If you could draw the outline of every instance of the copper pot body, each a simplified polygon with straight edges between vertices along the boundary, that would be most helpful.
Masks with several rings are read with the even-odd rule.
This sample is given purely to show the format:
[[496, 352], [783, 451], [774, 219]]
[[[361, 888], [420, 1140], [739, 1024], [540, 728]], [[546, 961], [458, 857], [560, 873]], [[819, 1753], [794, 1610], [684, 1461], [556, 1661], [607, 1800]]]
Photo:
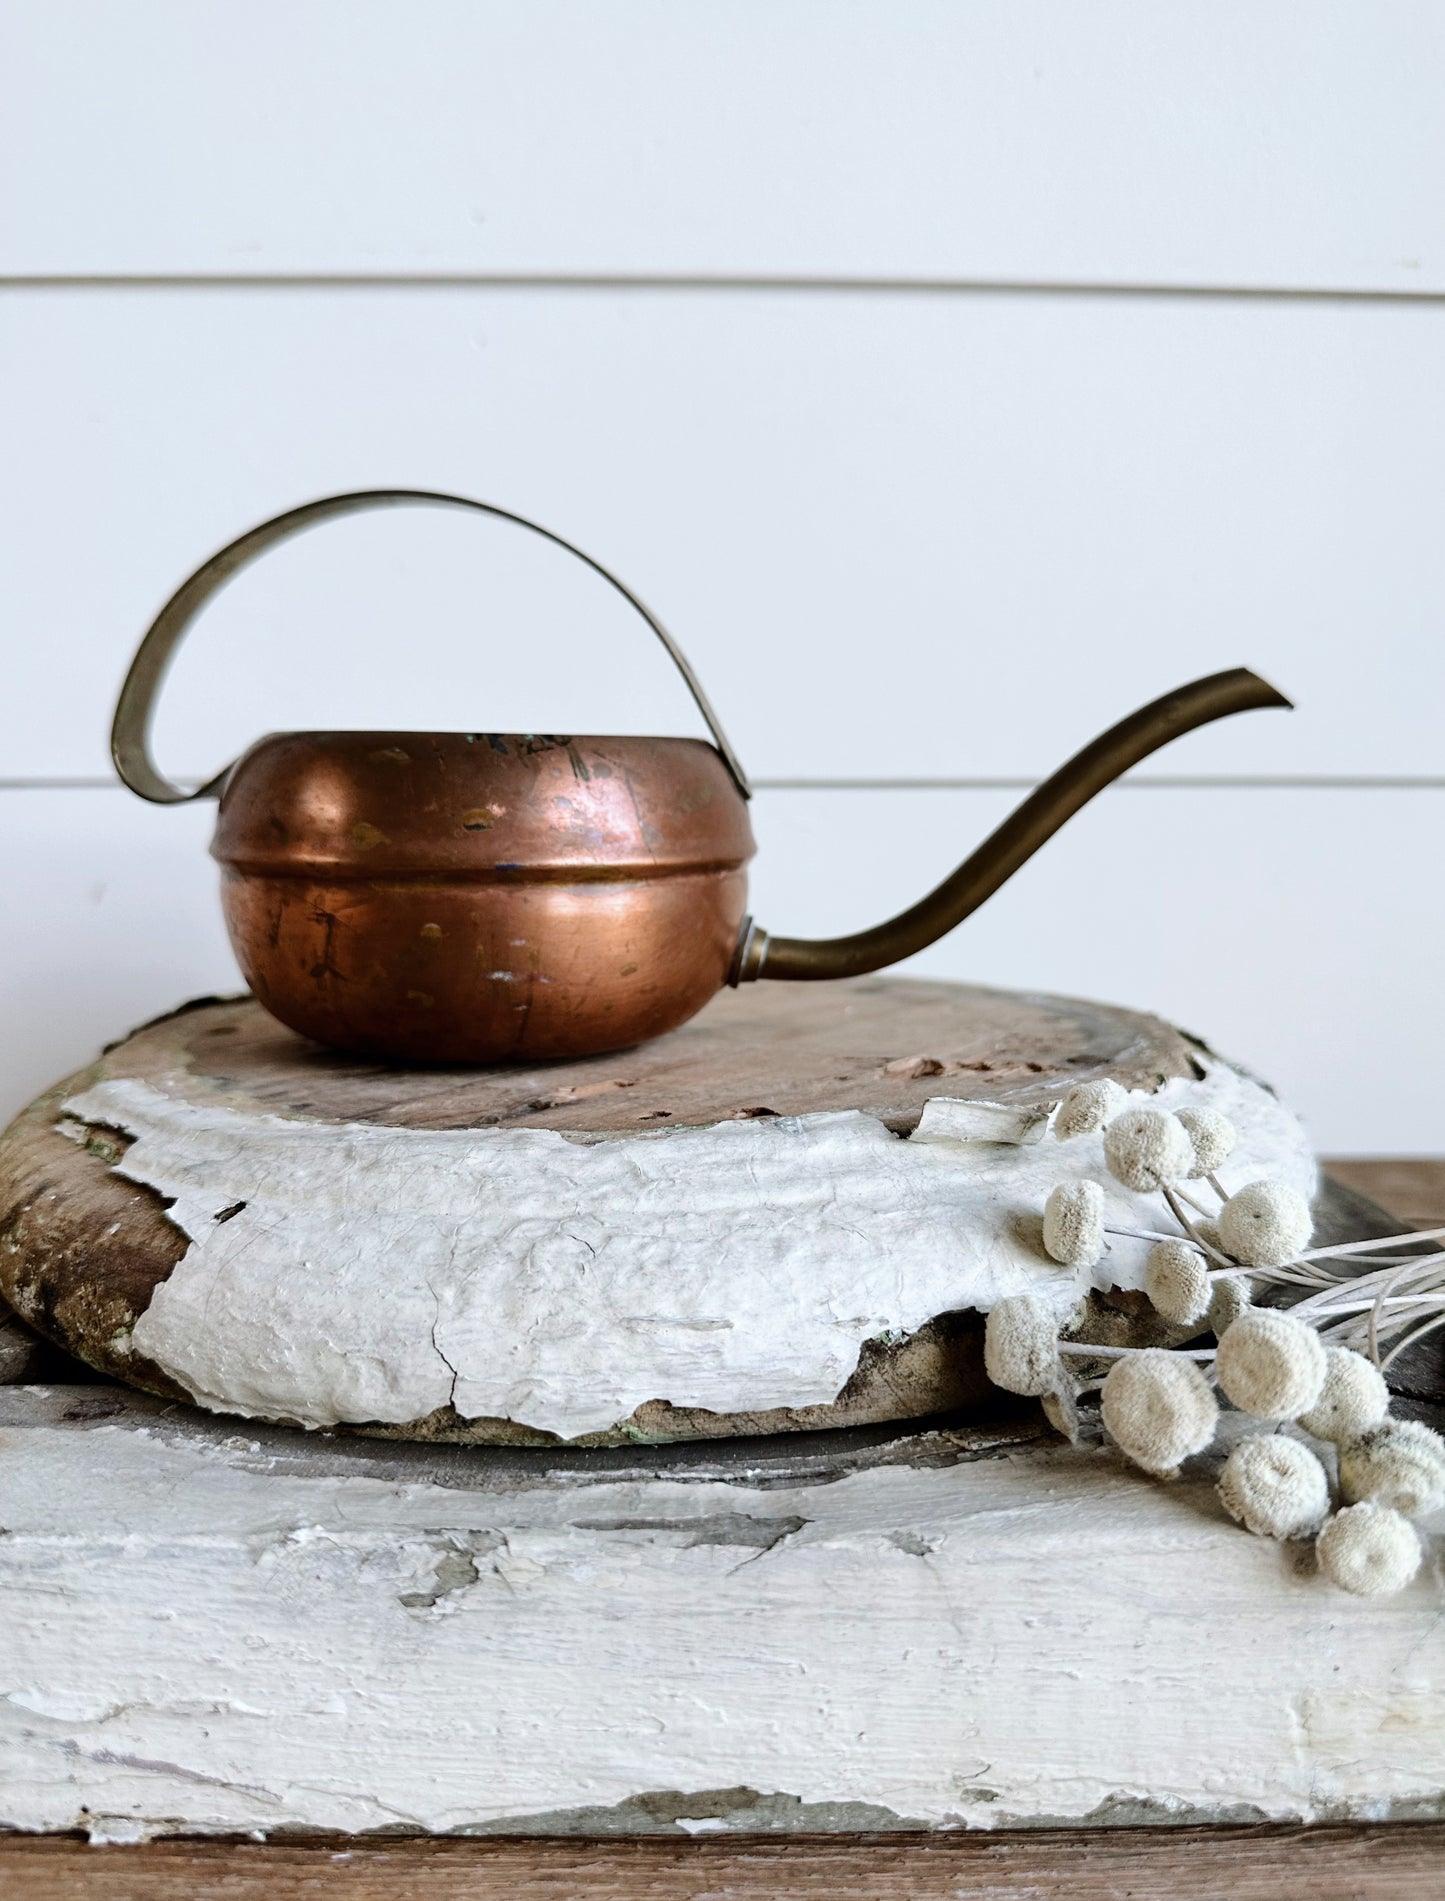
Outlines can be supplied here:
[[717, 749], [697, 739], [463, 734], [304, 732], [266, 737], [236, 762], [221, 799], [213, 853], [223, 867], [225, 915], [236, 956], [257, 998], [287, 1026], [328, 1045], [404, 1062], [481, 1063], [589, 1055], [625, 1047], [669, 1030], [691, 1017], [726, 981], [746, 909], [746, 865], [755, 849], [746, 805]]

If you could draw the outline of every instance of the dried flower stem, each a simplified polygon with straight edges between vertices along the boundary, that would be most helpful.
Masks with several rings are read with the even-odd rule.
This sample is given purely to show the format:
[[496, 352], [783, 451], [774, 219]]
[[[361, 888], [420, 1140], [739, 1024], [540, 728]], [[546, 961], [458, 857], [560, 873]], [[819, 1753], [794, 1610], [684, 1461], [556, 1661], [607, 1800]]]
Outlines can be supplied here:
[[1445, 1238], [1445, 1226], [1433, 1229], [1399, 1234], [1356, 1242], [1305, 1250], [1293, 1258], [1300, 1262], [1326, 1258], [1349, 1256], [1412, 1242], [1422, 1243]]
[[1213, 1219], [1216, 1211], [1207, 1207], [1182, 1187], [1176, 1187], [1175, 1191], [1181, 1200], [1206, 1219]]
[[[1104, 1233], [1112, 1236], [1160, 1242], [1165, 1241], [1177, 1241], [1182, 1237], [1167, 1232], [1110, 1226], [1106, 1226]], [[1188, 1240], [1187, 1244], [1194, 1247], [1201, 1253], [1207, 1253], [1205, 1245], [1201, 1242]]]
[[[1074, 1354], [1084, 1357], [1115, 1359], [1151, 1350], [1143, 1348], [1099, 1345], [1061, 1340], [1058, 1344], [1060, 1354]], [[1215, 1349], [1192, 1349], [1176, 1348], [1170, 1350], [1182, 1358], [1212, 1362], [1215, 1356]]]
[[[1309, 1287], [1325, 1293], [1343, 1287], [1357, 1287], [1363, 1282], [1377, 1286], [1377, 1279], [1368, 1274], [1343, 1277], [1339, 1274], [1321, 1270], [1312, 1264], [1288, 1263], [1279, 1268], [1253, 1271], [1270, 1284]], [[1426, 1256], [1375, 1256], [1378, 1271], [1400, 1267], [1427, 1267], [1445, 1260], [1444, 1254]]]
[[[1430, 1310], [1437, 1304], [1438, 1296], [1434, 1293], [1401, 1294], [1386, 1298], [1375, 1297], [1335, 1301], [1305, 1316], [1313, 1320], [1323, 1317], [1326, 1322], [1333, 1323], [1348, 1316], [1366, 1314], [1376, 1308]], [[1302, 1302], [1286, 1310], [1298, 1314], [1305, 1303]]]
[[1385, 1304], [1397, 1285], [1409, 1272], [1408, 1267], [1402, 1266], [1394, 1269], [1381, 1288], [1369, 1311], [1368, 1332], [1369, 1356], [1378, 1369], [1381, 1364], [1378, 1334], [1379, 1324]]
[[1164, 1184], [1162, 1192], [1176, 1219], [1194, 1244], [1215, 1261], [1226, 1267], [1233, 1269], [1238, 1265], [1225, 1253], [1205, 1240], [1198, 1232], [1185, 1210], [1175, 1189]]
[[[1354, 1276], [1328, 1279], [1317, 1291], [1298, 1303], [1292, 1311], [1320, 1327], [1322, 1334], [1344, 1344], [1363, 1346], [1376, 1365], [1384, 1368], [1380, 1352], [1382, 1337], [1406, 1332], [1424, 1316], [1427, 1331], [1445, 1317], [1445, 1252], [1412, 1257]], [[1390, 1354], [1391, 1360], [1402, 1347], [1403, 1341]]]
[[1433, 1314], [1425, 1323], [1396, 1343], [1379, 1363], [1381, 1372], [1386, 1371], [1395, 1359], [1408, 1348], [1427, 1335], [1445, 1325], [1445, 1308]]

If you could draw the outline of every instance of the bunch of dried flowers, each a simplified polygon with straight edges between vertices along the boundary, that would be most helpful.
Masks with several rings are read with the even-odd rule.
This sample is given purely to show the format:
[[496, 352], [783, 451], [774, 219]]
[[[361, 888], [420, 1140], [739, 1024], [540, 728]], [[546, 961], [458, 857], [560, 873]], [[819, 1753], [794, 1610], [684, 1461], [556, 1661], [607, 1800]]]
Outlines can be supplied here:
[[[1286, 1184], [1258, 1179], [1229, 1192], [1219, 1175], [1236, 1148], [1236, 1131], [1216, 1110], [1134, 1107], [1117, 1083], [1098, 1081], [1076, 1085], [1057, 1107], [1051, 1130], [1061, 1140], [1102, 1133], [1105, 1167], [1125, 1188], [1159, 1196], [1177, 1231], [1110, 1228], [1101, 1182], [1064, 1181], [1048, 1196], [1043, 1223], [1044, 1248], [1062, 1268], [1091, 1269], [1119, 1234], [1154, 1242], [1145, 1265], [1145, 1292], [1163, 1321], [1215, 1334], [1214, 1348], [1112, 1347], [1060, 1339], [1053, 1302], [1034, 1294], [999, 1301], [987, 1317], [985, 1354], [988, 1376], [1008, 1391], [1040, 1397], [1054, 1425], [1076, 1437], [1080, 1395], [1099, 1388], [1103, 1427], [1125, 1458], [1162, 1479], [1215, 1443], [1223, 1400], [1270, 1428], [1237, 1441], [1223, 1465], [1218, 1494], [1230, 1515], [1255, 1535], [1280, 1539], [1314, 1539], [1319, 1568], [1336, 1586], [1373, 1597], [1402, 1589], [1420, 1568], [1423, 1547], [1412, 1520], [1445, 1502], [1445, 1439], [1419, 1422], [1392, 1418], [1385, 1374], [1400, 1352], [1445, 1323], [1445, 1252], [1418, 1250], [1445, 1237], [1445, 1228], [1311, 1249], [1313, 1220], [1305, 1199]], [[1303, 1286], [1310, 1291], [1289, 1310], [1252, 1304], [1263, 1288]], [[1068, 1366], [1070, 1358], [1113, 1362], [1103, 1379], [1079, 1380]], [[1319, 1448], [1334, 1446], [1337, 1479], [1334, 1489]]]

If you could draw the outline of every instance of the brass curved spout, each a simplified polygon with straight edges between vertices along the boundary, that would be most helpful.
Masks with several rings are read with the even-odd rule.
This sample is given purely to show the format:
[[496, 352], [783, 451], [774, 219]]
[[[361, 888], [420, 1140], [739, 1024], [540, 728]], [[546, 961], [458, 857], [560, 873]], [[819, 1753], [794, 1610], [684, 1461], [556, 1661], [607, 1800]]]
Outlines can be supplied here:
[[1048, 778], [938, 887], [914, 906], [879, 926], [848, 936], [824, 940], [772, 937], [745, 919], [729, 982], [735, 985], [759, 979], [822, 980], [867, 974], [911, 956], [939, 939], [983, 904], [1081, 807], [1136, 764], [1176, 737], [1220, 718], [1254, 708], [1290, 707], [1292, 703], [1255, 673], [1241, 667], [1211, 675], [1183, 686], [1142, 707], [1095, 739]]

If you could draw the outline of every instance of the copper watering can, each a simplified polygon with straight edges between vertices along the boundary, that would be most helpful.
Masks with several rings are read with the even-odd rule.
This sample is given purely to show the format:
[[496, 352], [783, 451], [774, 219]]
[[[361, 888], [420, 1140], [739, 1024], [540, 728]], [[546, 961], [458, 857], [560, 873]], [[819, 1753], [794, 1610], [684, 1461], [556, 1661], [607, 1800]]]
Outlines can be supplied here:
[[[213, 854], [223, 866], [223, 905], [234, 950], [253, 993], [284, 1024], [326, 1045], [406, 1062], [478, 1063], [578, 1057], [626, 1047], [681, 1025], [723, 986], [763, 979], [811, 980], [866, 974], [923, 950], [984, 903], [1082, 804], [1173, 737], [1243, 709], [1291, 704], [1258, 676], [1239, 668], [1190, 683], [1140, 709], [1092, 742], [1034, 791], [952, 875], [911, 909], [874, 929], [826, 941], [768, 936], [746, 914], [746, 865], [754, 851], [745, 774], [685, 657], [657, 618], [614, 574], [560, 536], [508, 510], [444, 493], [384, 489], [321, 498], [259, 525], [212, 556], [169, 599], [140, 644], [118, 701], [111, 746], [119, 776], [137, 795], [160, 804], [219, 798]], [[309, 732], [269, 735], [195, 791], [171, 783], [153, 764], [148, 737], [156, 697], [175, 649], [209, 597], [262, 551], [321, 520], [360, 510], [420, 503], [466, 508], [519, 524], [574, 554], [619, 592], [647, 622], [685, 679], [714, 740], [475, 733]]]

